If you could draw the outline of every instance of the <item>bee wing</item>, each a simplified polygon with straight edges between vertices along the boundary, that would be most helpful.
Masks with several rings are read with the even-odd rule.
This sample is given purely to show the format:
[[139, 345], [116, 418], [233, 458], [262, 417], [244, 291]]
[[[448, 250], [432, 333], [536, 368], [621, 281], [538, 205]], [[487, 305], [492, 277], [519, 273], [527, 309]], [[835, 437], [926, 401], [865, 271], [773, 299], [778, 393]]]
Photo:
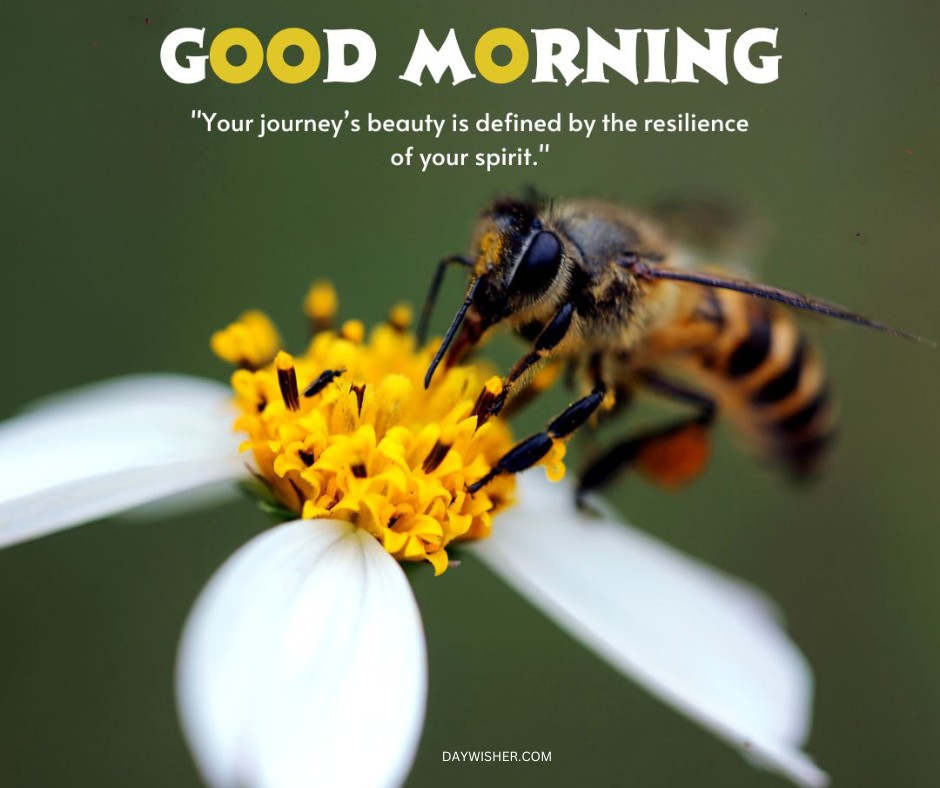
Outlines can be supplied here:
[[739, 273], [754, 272], [755, 266], [767, 245], [768, 223], [755, 210], [742, 207], [725, 199], [668, 199], [657, 202], [650, 209], [651, 214], [667, 233], [682, 249], [682, 265], [696, 268], [722, 261], [722, 266]]

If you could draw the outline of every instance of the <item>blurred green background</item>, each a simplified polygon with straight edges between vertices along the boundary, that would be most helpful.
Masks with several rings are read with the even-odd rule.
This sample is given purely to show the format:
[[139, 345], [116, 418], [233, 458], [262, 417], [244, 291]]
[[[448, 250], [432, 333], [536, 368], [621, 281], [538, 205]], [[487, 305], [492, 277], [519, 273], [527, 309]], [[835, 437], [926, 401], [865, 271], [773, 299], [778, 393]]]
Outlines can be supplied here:
[[[436, 259], [465, 248], [472, 219], [491, 196], [531, 183], [557, 197], [597, 196], [640, 204], [660, 197], [718, 194], [759, 209], [773, 225], [760, 275], [769, 282], [827, 296], [914, 331], [940, 338], [936, 228], [938, 195], [937, 4], [713, 2], [480, 2], [446, 10], [441, 4], [152, 3], [20, 4], [5, 6], [3, 280], [0, 326], [5, 364], [0, 416], [46, 393], [130, 371], [174, 370], [223, 379], [229, 371], [208, 353], [208, 335], [248, 306], [269, 310], [295, 344], [304, 337], [299, 302], [313, 277], [331, 276], [342, 294], [345, 315], [379, 319], [393, 298], [420, 299]], [[830, 474], [808, 489], [795, 489], [757, 463], [722, 429], [711, 473], [682, 494], [668, 495], [630, 478], [612, 493], [629, 520], [695, 555], [758, 584], [779, 601], [818, 678], [814, 730], [808, 749], [842, 786], [933, 786], [940, 774], [940, 587], [938, 354], [865, 330], [819, 325], [820, 338], [841, 398], [843, 429]], [[176, 722], [171, 689], [176, 638], [191, 601], [215, 567], [266, 522], [248, 501], [146, 523], [102, 522], [0, 552], [0, 785], [198, 785]], [[428, 632], [431, 666], [429, 717], [411, 785], [507, 785], [776, 786], [784, 781], [749, 768], [736, 753], [623, 679], [522, 601], [473, 560], [438, 581], [420, 572], [415, 581]], [[456, 26], [468, 56], [483, 30], [498, 27], [632, 28], [779, 27], [780, 79], [774, 84], [608, 85], [465, 84], [417, 88], [398, 79], [421, 26], [437, 38]], [[408, 171], [387, 165], [389, 154], [411, 143], [426, 150], [511, 144], [502, 138], [429, 141], [387, 135], [254, 137], [207, 135], [189, 115], [196, 108], [238, 116], [425, 115], [497, 113], [670, 116], [680, 112], [750, 118], [747, 135], [514, 136], [511, 145], [551, 142], [537, 169]], [[240, 24], [267, 38], [284, 26], [365, 28], [377, 42], [379, 62], [363, 84], [284, 86], [264, 74], [248, 85], [176, 85], [159, 69], [159, 43], [177, 26], [206, 26], [207, 36]], [[442, 749], [551, 749], [552, 764], [443, 764]], [[552, 412], [551, 401], [529, 416], [521, 431]], [[461, 288], [455, 277], [443, 301], [452, 303]]]

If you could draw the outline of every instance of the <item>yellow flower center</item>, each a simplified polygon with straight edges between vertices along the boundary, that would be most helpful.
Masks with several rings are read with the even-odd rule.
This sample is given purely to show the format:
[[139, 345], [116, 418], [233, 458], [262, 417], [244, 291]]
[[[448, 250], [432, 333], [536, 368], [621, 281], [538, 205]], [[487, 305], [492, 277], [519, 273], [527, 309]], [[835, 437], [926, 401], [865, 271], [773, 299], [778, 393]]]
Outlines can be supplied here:
[[[488, 474], [513, 441], [507, 423], [496, 417], [481, 423], [474, 410], [500, 383], [477, 365], [457, 365], [435, 376], [429, 389], [424, 389], [424, 377], [436, 345], [416, 349], [414, 337], [409, 333], [410, 311], [405, 306], [393, 309], [386, 324], [375, 327], [367, 339], [361, 322], [349, 321], [337, 332], [329, 330], [338, 302], [329, 285], [315, 285], [304, 303], [314, 334], [305, 353], [294, 357], [278, 349], [277, 333], [270, 321], [258, 312], [247, 312], [239, 321], [212, 336], [212, 349], [222, 358], [243, 366], [231, 376], [239, 412], [234, 428], [248, 435], [241, 449], [252, 451], [259, 475], [283, 507], [305, 518], [333, 518], [348, 521], [374, 535], [389, 553], [399, 560], [431, 562], [437, 575], [449, 566], [446, 548], [451, 542], [488, 537], [494, 514], [512, 503], [515, 483], [511, 475], [501, 475], [471, 496], [465, 487]], [[555, 478], [563, 473], [561, 442], [543, 461]]]

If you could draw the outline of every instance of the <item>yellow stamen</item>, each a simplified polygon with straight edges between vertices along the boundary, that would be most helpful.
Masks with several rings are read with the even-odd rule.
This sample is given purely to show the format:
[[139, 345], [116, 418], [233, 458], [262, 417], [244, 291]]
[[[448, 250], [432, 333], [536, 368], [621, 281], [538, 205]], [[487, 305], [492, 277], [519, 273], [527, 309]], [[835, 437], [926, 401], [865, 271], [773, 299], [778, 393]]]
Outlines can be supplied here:
[[362, 322], [358, 320], [349, 320], [344, 323], [340, 331], [340, 336], [349, 341], [358, 344], [364, 340], [365, 336], [365, 328]]
[[437, 469], [446, 457], [454, 443], [456, 430], [452, 427], [447, 427], [441, 431], [441, 433], [425, 460], [422, 467], [426, 473], [430, 473]]
[[[501, 475], [471, 496], [466, 486], [486, 475], [513, 444], [507, 423], [496, 416], [479, 425], [474, 406], [478, 396], [492, 400], [502, 391], [499, 377], [489, 377], [479, 365], [462, 365], [440, 371], [426, 391], [423, 380], [437, 344], [415, 349], [413, 336], [400, 327], [406, 323], [402, 314], [373, 329], [367, 338], [360, 322], [348, 321], [340, 332], [323, 330], [313, 337], [305, 353], [293, 357], [282, 350], [273, 362], [257, 370], [240, 369], [231, 378], [239, 411], [235, 429], [248, 434], [242, 449], [253, 453], [258, 472], [283, 507], [305, 518], [343, 518], [372, 534], [397, 560], [428, 561], [439, 575], [451, 564], [446, 550], [452, 543], [489, 536], [493, 515], [512, 503], [516, 481], [511, 475]], [[557, 474], [565, 446], [560, 442], [544, 461], [552, 475]]]
[[480, 424], [484, 423], [489, 419], [493, 408], [498, 398], [503, 392], [503, 384], [501, 379], [496, 376], [492, 376], [487, 380], [476, 401], [472, 413], [478, 417]]
[[397, 330], [403, 332], [408, 330], [412, 324], [413, 312], [410, 306], [403, 303], [395, 305], [390, 311], [387, 318], [390, 325]]
[[257, 369], [271, 362], [282, 343], [276, 329], [267, 316], [260, 311], [246, 311], [238, 320], [227, 327], [214, 333], [211, 339], [211, 346], [214, 353], [225, 361], [250, 369]]
[[277, 371], [278, 382], [283, 402], [288, 409], [294, 411], [299, 410], [300, 405], [296, 374], [292, 356], [284, 351], [278, 351], [274, 364]]
[[338, 310], [338, 300], [336, 292], [331, 283], [324, 281], [315, 282], [308, 292], [304, 302], [304, 310], [314, 330], [319, 331], [331, 328]]

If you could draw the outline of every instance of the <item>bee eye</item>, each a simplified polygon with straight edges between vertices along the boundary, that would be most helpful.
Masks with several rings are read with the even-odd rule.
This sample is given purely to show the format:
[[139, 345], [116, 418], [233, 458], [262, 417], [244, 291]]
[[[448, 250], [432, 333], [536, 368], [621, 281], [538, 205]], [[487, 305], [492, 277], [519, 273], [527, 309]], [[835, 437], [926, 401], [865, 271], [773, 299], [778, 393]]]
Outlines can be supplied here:
[[536, 294], [546, 290], [557, 274], [561, 259], [561, 244], [556, 235], [547, 231], [539, 231], [529, 245], [513, 276], [510, 287], [514, 293]]

